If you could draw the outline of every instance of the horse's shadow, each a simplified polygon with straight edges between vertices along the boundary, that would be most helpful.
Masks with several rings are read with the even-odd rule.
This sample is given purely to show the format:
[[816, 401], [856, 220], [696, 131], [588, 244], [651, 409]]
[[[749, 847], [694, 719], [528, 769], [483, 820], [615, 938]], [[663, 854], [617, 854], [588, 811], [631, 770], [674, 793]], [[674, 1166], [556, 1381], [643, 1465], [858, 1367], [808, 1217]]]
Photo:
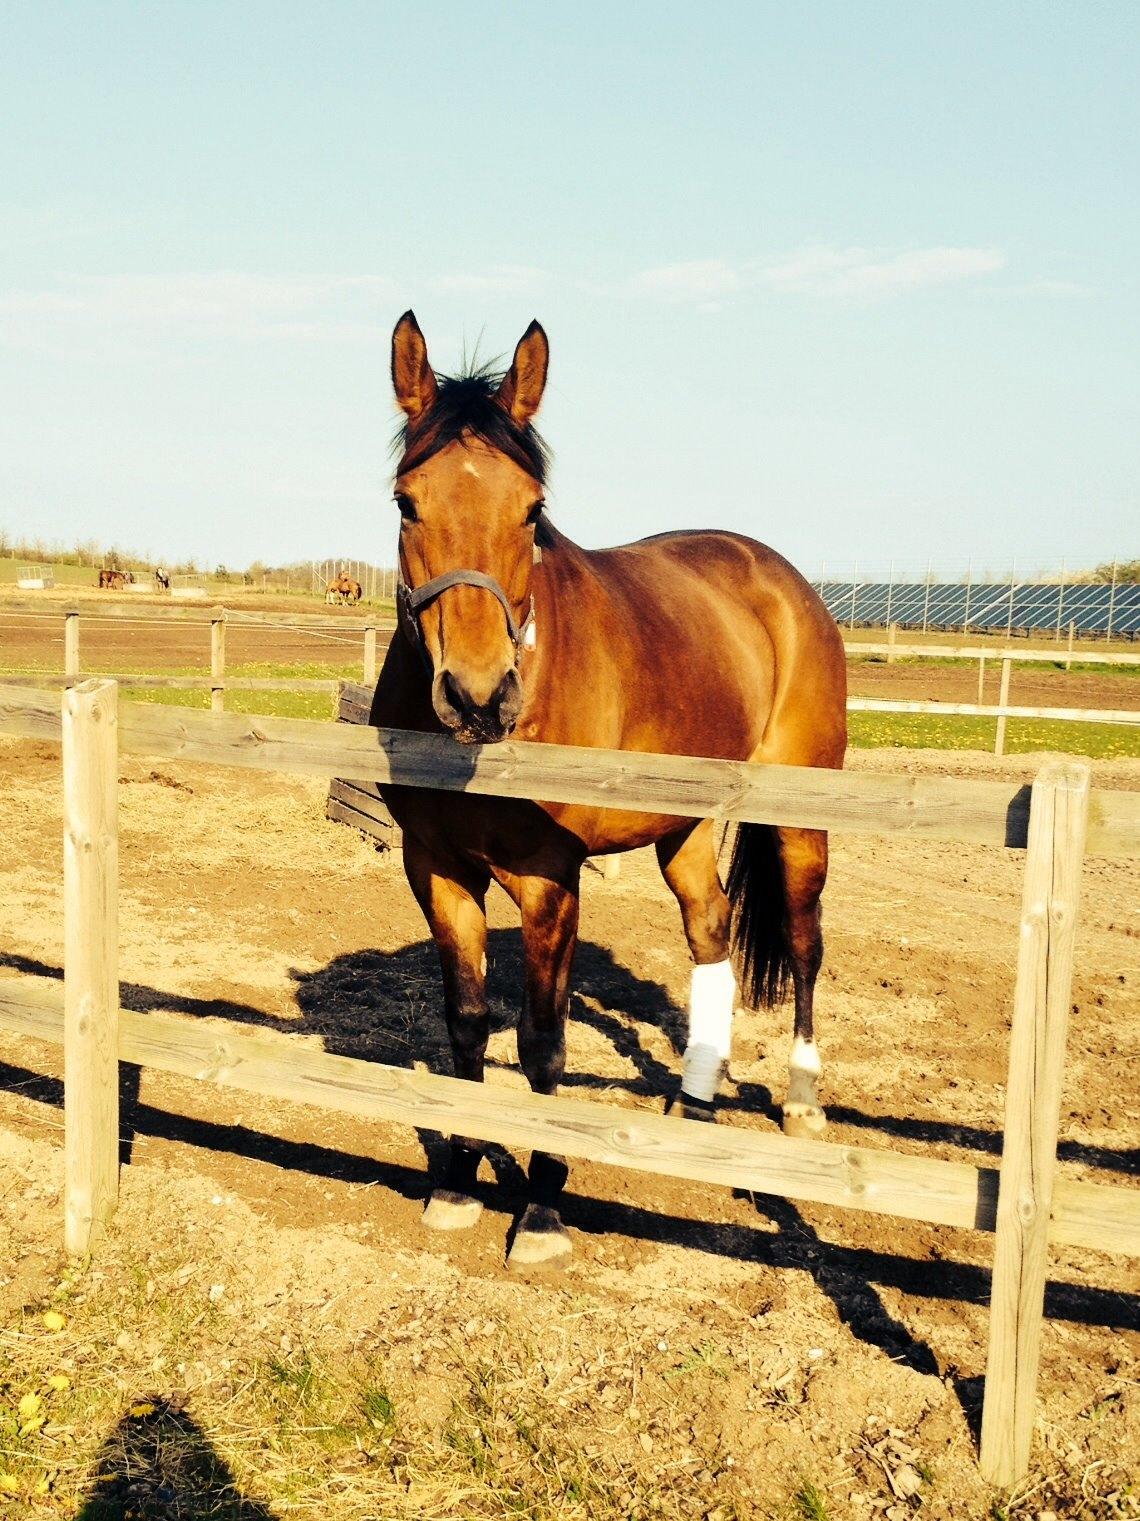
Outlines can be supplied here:
[[[933, 1263], [826, 1242], [793, 1203], [757, 1194], [753, 1206], [780, 1228], [776, 1234], [737, 1223], [688, 1220], [651, 1207], [576, 1194], [572, 1184], [562, 1212], [567, 1223], [587, 1235], [610, 1233], [808, 1272], [855, 1336], [919, 1371], [935, 1373], [940, 1367], [933, 1349], [888, 1312], [874, 1285], [890, 1283], [916, 1295], [984, 1302], [989, 1288], [988, 1269], [943, 1260]], [[124, 1006], [223, 1018], [257, 1026], [317, 1035], [327, 1051], [407, 1068], [420, 1061], [441, 1074], [453, 1070], [442, 1012], [439, 965], [434, 942], [425, 939], [392, 952], [365, 950], [339, 956], [320, 969], [293, 972], [299, 1019], [272, 1015], [231, 999], [197, 999], [135, 984], [122, 985]], [[571, 1015], [608, 1040], [635, 1072], [617, 1079], [590, 1070], [567, 1073], [566, 1088], [624, 1090], [635, 1096], [662, 1096], [677, 1082], [680, 1060], [668, 1066], [642, 1038], [647, 1026], [663, 1031], [676, 1054], [683, 1046], [686, 1016], [661, 983], [637, 976], [597, 944], [579, 943]], [[133, 1129], [226, 1150], [334, 1178], [379, 1182], [408, 1197], [423, 1196], [431, 1183], [415, 1168], [261, 1136], [242, 1127], [181, 1120], [139, 1102], [138, 1069], [123, 1064], [121, 1083], [124, 1160], [128, 1160]], [[1082, 1323], [1138, 1328], [1140, 1300], [1130, 1294], [1066, 1284], [1048, 1285], [1045, 1314]], [[488, 935], [489, 995], [492, 1029], [500, 1031], [516, 1024], [522, 984], [522, 944], [518, 930], [493, 930]], [[495, 1182], [482, 1188], [490, 1203], [511, 1211], [523, 1198], [527, 1180], [515, 1158], [502, 1147], [486, 1148]], [[1001, 1131], [971, 1130], [924, 1120], [921, 1139], [998, 1151]], [[0, 1063], [0, 1080], [50, 1104], [62, 1103], [61, 1084]], [[748, 1082], [725, 1105], [778, 1121], [779, 1112], [767, 1087]], [[916, 1137], [915, 1123], [845, 1108], [830, 1112], [843, 1123]], [[1087, 1156], [1080, 1143], [1062, 1142], [1058, 1154], [1124, 1172], [1136, 1171], [1136, 1153], [1130, 1149]], [[0, 965], [39, 976], [61, 977], [61, 969], [20, 955], [0, 953]], [[978, 1380], [950, 1371], [967, 1417], [977, 1423]], [[442, 1166], [444, 1138], [435, 1132], [419, 1132], [430, 1176]]]
[[[453, 1068], [442, 1009], [439, 962], [434, 942], [425, 939], [392, 952], [365, 950], [340, 956], [313, 972], [291, 970], [303, 1031], [320, 1036], [325, 1050], [400, 1067], [423, 1061], [435, 1072], [451, 1075]], [[661, 1093], [677, 1081], [678, 1074], [647, 1048], [640, 1031], [648, 1025], [663, 1031], [676, 1054], [683, 1050], [686, 1016], [661, 983], [637, 976], [603, 947], [585, 940], [577, 945], [570, 1021], [596, 1030], [635, 1071], [636, 1075], [616, 1078], [587, 1071], [567, 1072], [565, 1086], [619, 1089], [645, 1096]], [[488, 1000], [492, 1035], [517, 1026], [524, 972], [521, 931], [498, 929], [487, 932]]]
[[[292, 970], [301, 1030], [319, 1036], [325, 1051], [405, 1068], [421, 1063], [437, 1074], [453, 1075], [452, 1054], [443, 1017], [439, 962], [434, 942], [426, 939], [390, 952], [366, 950], [344, 954], [315, 971]], [[641, 1034], [646, 1025], [663, 1030], [676, 1054], [683, 1049], [686, 1016], [661, 983], [640, 977], [616, 960], [608, 949], [588, 941], [578, 942], [570, 1019], [601, 1034], [634, 1070], [632, 1075], [614, 1077], [580, 1068], [566, 1072], [563, 1089], [619, 1090], [646, 1098], [671, 1092], [680, 1074], [651, 1052]], [[487, 934], [487, 983], [491, 1035], [517, 1028], [524, 971], [521, 931], [495, 928]], [[526, 1179], [511, 1153], [488, 1143], [485, 1153], [498, 1187], [521, 1194]], [[417, 1130], [429, 1172], [438, 1175], [445, 1162], [446, 1139], [435, 1131]], [[514, 1056], [487, 1060], [488, 1068], [515, 1066]]]

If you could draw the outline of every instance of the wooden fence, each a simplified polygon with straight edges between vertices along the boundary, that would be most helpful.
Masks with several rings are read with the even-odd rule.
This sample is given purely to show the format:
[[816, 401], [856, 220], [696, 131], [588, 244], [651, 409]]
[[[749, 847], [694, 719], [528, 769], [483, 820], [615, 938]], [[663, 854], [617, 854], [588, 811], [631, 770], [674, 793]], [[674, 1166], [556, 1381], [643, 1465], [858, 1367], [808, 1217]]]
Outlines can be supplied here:
[[[0, 980], [0, 1027], [65, 1043], [65, 1235], [69, 1251], [89, 1250], [113, 1212], [117, 1194], [117, 1062], [124, 1060], [242, 1089], [368, 1116], [723, 1186], [996, 1233], [981, 1451], [982, 1470], [993, 1483], [1011, 1485], [1027, 1470], [1032, 1432], [1048, 1247], [1067, 1243], [1140, 1257], [1140, 1190], [1054, 1177], [1081, 863], [1086, 852], [1140, 855], [1140, 794], [1092, 791], [1086, 764], [1050, 762], [1029, 789], [996, 782], [880, 776], [512, 742], [466, 749], [445, 737], [301, 720], [255, 719], [118, 702], [116, 683], [96, 678], [64, 693], [62, 718], [53, 693], [0, 686], [0, 732], [62, 740], [65, 783], [65, 993], [21, 977]], [[322, 1053], [277, 1037], [195, 1026], [167, 1016], [120, 1011], [116, 967], [117, 832], [115, 786], [118, 751], [262, 769], [746, 821], [1027, 848], [1000, 1171], [959, 1162], [675, 1119], [582, 1099], [528, 1095]]]
[[[341, 684], [336, 679], [236, 677], [226, 675], [226, 630], [232, 617], [238, 626], [361, 633], [363, 640], [361, 681], [375, 684], [380, 650], [379, 634], [391, 635], [395, 623], [370, 615], [362, 621], [318, 615], [231, 614], [224, 606], [212, 609], [207, 617], [200, 611], [166, 606], [150, 609], [144, 618], [119, 605], [89, 616], [145, 623], [179, 621], [210, 628], [210, 676], [170, 676], [110, 673], [107, 678], [133, 689], [210, 690], [212, 711], [224, 711], [226, 691], [337, 692]], [[979, 660], [977, 704], [961, 704], [850, 697], [847, 711], [983, 717], [996, 719], [994, 754], [1004, 754], [1007, 719], [1091, 722], [1140, 726], [1140, 709], [1095, 710], [1058, 707], [1010, 706], [1011, 666], [1018, 661], [1059, 662], [1059, 652], [1042, 648], [1017, 649], [968, 645], [899, 645], [896, 640], [897, 629], [892, 625], [887, 643], [847, 643], [848, 658], [885, 655], [889, 664], [896, 658], [950, 658]], [[80, 612], [73, 608], [64, 611], [64, 669], [61, 676], [6, 674], [0, 679], [12, 685], [72, 685], [81, 679], [80, 650]], [[983, 703], [986, 660], [1001, 660], [999, 700], [995, 705]], [[1078, 653], [1077, 659], [1095, 664], [1128, 666], [1140, 664], [1140, 654]]]
[[[1104, 710], [1010, 707], [1009, 698], [1012, 665], [1017, 662], [1059, 664], [1062, 657], [1057, 649], [1042, 647], [989, 647], [966, 643], [935, 645], [897, 643], [897, 625], [891, 624], [886, 642], [848, 642], [845, 647], [849, 658], [863, 656], [885, 656], [889, 665], [897, 658], [958, 659], [978, 661], [977, 704], [951, 704], [939, 702], [908, 702], [886, 699], [850, 698], [848, 711], [904, 712], [946, 716], [980, 716], [997, 718], [994, 753], [1000, 757], [1004, 751], [1007, 718], [1038, 719], [1140, 725], [1140, 710]], [[1140, 665], [1140, 654], [1074, 651], [1073, 629], [1070, 625], [1069, 643], [1064, 659], [1067, 671], [1075, 658], [1081, 663], [1102, 666], [1134, 667]], [[1000, 661], [999, 699], [996, 705], [983, 704], [987, 660]]]

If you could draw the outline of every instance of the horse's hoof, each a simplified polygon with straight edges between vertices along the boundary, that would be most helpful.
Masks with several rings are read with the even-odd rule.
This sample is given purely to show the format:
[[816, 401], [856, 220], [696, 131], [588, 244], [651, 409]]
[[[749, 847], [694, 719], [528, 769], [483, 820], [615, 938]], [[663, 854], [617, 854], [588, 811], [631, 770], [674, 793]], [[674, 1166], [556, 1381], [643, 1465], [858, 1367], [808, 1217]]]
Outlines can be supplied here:
[[782, 1129], [785, 1135], [798, 1138], [819, 1139], [825, 1133], [827, 1125], [827, 1116], [821, 1107], [798, 1104], [787, 1104], [783, 1108]]
[[423, 1212], [422, 1223], [428, 1229], [439, 1231], [452, 1231], [470, 1228], [477, 1222], [482, 1212], [483, 1206], [479, 1200], [451, 1190], [439, 1188], [434, 1190]]
[[539, 1271], [558, 1271], [566, 1266], [572, 1255], [572, 1245], [569, 1235], [555, 1210], [533, 1204], [528, 1206], [516, 1230], [507, 1260], [508, 1269], [514, 1272]]
[[686, 1093], [680, 1087], [671, 1100], [667, 1103], [665, 1113], [670, 1117], [696, 1120], [708, 1123], [717, 1123], [717, 1108], [715, 1100], [708, 1101], [700, 1099]]

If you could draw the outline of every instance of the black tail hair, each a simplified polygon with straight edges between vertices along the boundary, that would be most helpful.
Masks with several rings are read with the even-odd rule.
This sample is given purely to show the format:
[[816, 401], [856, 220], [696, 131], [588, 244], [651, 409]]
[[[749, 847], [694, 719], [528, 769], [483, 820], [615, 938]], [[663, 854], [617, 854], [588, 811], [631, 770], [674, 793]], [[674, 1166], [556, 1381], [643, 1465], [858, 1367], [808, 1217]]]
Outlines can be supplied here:
[[791, 970], [786, 935], [785, 884], [776, 828], [770, 825], [745, 823], [738, 827], [732, 851], [726, 888], [733, 912], [732, 937], [741, 975], [741, 993], [746, 1004], [753, 1008], [774, 1006], [785, 998]]

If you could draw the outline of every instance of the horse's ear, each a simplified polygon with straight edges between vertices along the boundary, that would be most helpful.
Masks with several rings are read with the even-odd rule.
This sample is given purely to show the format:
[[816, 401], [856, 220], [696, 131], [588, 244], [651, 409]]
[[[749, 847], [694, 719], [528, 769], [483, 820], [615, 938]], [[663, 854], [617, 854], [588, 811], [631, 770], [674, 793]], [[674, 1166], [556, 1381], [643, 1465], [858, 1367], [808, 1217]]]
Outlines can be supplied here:
[[516, 423], [522, 426], [529, 422], [539, 408], [546, 383], [549, 361], [549, 342], [541, 325], [536, 320], [531, 323], [516, 347], [511, 367], [499, 388], [498, 399]]
[[397, 322], [392, 339], [391, 369], [394, 388], [398, 404], [413, 424], [435, 403], [437, 392], [435, 376], [428, 362], [426, 342], [412, 311], [408, 310]]

